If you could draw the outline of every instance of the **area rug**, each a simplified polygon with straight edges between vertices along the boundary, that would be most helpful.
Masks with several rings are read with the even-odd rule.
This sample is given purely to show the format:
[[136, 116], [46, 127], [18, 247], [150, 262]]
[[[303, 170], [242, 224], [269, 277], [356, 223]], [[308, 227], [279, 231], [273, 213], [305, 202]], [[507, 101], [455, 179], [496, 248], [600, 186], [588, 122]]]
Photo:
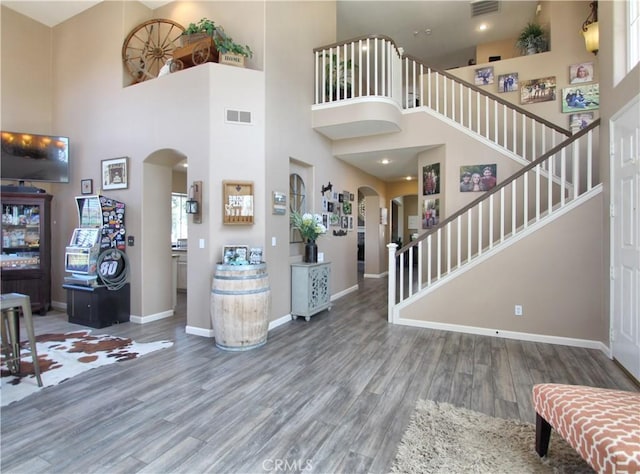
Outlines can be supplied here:
[[0, 363], [1, 377], [0, 405], [5, 406], [41, 390], [45, 387], [56, 385], [82, 372], [108, 364], [130, 360], [157, 350], [173, 346], [171, 341], [162, 341], [146, 343], [138, 343], [130, 339], [104, 335], [91, 336], [91, 331], [77, 331], [63, 334], [44, 334], [36, 337], [36, 344], [43, 387], [39, 387], [33, 370], [32, 357], [28, 353], [28, 343], [22, 342], [24, 346], [19, 376], [10, 374], [3, 355]]
[[584, 473], [594, 472], [563, 439], [552, 432], [548, 455], [541, 459], [535, 451], [535, 425], [523, 422], [496, 418], [445, 403], [439, 403], [427, 400], [419, 400], [409, 426], [404, 434], [391, 471], [397, 473]]

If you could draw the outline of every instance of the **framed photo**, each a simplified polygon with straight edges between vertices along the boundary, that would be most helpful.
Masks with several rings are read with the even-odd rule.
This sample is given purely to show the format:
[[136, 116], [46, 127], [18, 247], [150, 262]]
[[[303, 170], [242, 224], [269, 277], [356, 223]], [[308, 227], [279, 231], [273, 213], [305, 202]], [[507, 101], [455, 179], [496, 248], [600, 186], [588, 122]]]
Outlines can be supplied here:
[[322, 213], [322, 222], [326, 229], [327, 228], [328, 230], [329, 224], [329, 214], [327, 213]]
[[286, 194], [281, 192], [273, 191], [273, 195], [272, 214], [277, 215], [286, 215]]
[[249, 263], [249, 250], [248, 246], [244, 245], [227, 245], [223, 247], [222, 263], [227, 264], [237, 263], [244, 262]]
[[569, 75], [570, 83], [574, 84], [592, 82], [594, 79], [594, 75], [593, 62], [587, 62], [571, 65], [569, 68]]
[[569, 114], [569, 127], [574, 134], [585, 128], [594, 121], [594, 112], [585, 112], [583, 113]]
[[249, 251], [249, 264], [253, 265], [262, 263], [263, 252], [262, 248], [257, 247], [255, 248], [251, 248]]
[[350, 215], [352, 212], [352, 206], [351, 202], [345, 201], [343, 203], [343, 214], [348, 215]]
[[437, 225], [439, 221], [440, 209], [439, 211], [440, 203], [440, 199], [423, 199], [422, 225], [422, 229], [428, 229]]
[[334, 212], [334, 202], [330, 201], [328, 201], [327, 204], [327, 212], [332, 213]]
[[343, 203], [344, 201], [344, 194], [342, 193], [341, 192], [338, 196], [338, 202]]
[[427, 165], [423, 166], [422, 179], [423, 195], [438, 194], [440, 193], [440, 163], [435, 164]]
[[352, 203], [355, 199], [355, 197], [353, 193], [350, 193], [349, 195], [349, 199]]
[[498, 76], [499, 79], [498, 84], [498, 93], [504, 93], [509, 92], [518, 91], [518, 73], [510, 73]]
[[348, 229], [349, 231], [353, 231], [353, 216], [348, 216]]
[[128, 157], [123, 157], [119, 158], [101, 160], [102, 189], [107, 190], [124, 189], [128, 188]]
[[223, 181], [223, 223], [237, 225], [249, 225], [254, 223], [254, 201], [253, 182], [239, 181]]
[[349, 223], [348, 216], [345, 215], [341, 217], [341, 228], [347, 230], [348, 228]]
[[85, 195], [88, 194], [92, 194], [93, 192], [93, 180], [91, 179], [84, 179], [82, 180], [81, 181], [81, 194]]
[[581, 112], [587, 110], [595, 110], [599, 109], [599, 86], [598, 82], [593, 84], [588, 84], [576, 87], [571, 87], [563, 89], [562, 94], [562, 113], [568, 113]]
[[554, 75], [550, 77], [542, 78], [525, 81], [521, 81], [520, 85], [521, 99], [520, 104], [530, 104], [548, 101], [552, 101], [556, 99], [556, 79]]
[[475, 85], [481, 85], [479, 86], [485, 85], [494, 84], [494, 67], [485, 67], [481, 68], [475, 70], [475, 76], [474, 81]]
[[469, 165], [460, 167], [460, 192], [483, 192], [492, 189], [497, 183], [497, 164], [481, 164], [479, 165]]

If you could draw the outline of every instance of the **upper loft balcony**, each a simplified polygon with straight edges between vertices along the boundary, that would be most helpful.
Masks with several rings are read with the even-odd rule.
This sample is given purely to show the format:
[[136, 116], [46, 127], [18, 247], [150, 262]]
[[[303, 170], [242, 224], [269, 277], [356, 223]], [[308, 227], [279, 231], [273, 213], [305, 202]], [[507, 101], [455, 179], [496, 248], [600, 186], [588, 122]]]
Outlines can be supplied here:
[[312, 107], [312, 125], [315, 130], [333, 140], [359, 137], [396, 132], [400, 131], [402, 86], [401, 57], [397, 48], [390, 38], [378, 35], [371, 35], [314, 49], [315, 59], [315, 95]]

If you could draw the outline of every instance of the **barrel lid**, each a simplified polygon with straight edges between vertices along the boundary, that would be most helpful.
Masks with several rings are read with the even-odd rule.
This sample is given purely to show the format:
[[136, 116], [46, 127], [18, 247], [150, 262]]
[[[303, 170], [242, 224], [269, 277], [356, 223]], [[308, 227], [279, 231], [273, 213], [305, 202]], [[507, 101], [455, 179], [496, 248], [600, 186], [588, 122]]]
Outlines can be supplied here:
[[237, 271], [244, 271], [260, 269], [266, 269], [266, 262], [262, 262], [264, 263], [257, 264], [235, 265], [219, 263], [216, 264], [216, 268], [219, 270], [228, 271], [236, 270]]

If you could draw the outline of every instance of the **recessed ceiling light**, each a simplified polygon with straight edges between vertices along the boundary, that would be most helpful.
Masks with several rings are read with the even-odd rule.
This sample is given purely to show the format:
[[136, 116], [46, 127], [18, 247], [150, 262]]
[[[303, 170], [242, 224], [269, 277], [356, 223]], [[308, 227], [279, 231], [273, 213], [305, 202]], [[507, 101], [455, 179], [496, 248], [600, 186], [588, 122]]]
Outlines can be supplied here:
[[408, 181], [411, 181], [412, 179], [412, 177], [411, 176], [407, 176], [405, 179]]
[[386, 165], [390, 163], [390, 160], [385, 158], [380, 161], [381, 164]]
[[186, 162], [181, 165], [186, 168], [188, 167], [188, 163]]
[[488, 28], [487, 24], [483, 23], [479, 25], [479, 29], [480, 31], [484, 31], [488, 29]]

